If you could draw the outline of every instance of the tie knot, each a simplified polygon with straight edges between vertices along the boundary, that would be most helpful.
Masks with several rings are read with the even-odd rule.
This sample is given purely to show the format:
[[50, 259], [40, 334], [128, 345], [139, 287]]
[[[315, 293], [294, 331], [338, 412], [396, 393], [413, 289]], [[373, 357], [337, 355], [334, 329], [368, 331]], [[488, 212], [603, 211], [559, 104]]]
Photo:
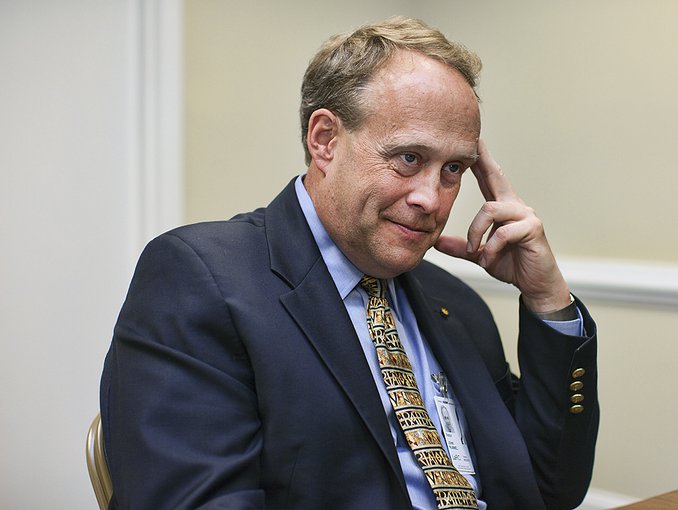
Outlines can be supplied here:
[[377, 278], [365, 275], [361, 279], [359, 284], [367, 293], [371, 297], [386, 298], [387, 281], [378, 279]]

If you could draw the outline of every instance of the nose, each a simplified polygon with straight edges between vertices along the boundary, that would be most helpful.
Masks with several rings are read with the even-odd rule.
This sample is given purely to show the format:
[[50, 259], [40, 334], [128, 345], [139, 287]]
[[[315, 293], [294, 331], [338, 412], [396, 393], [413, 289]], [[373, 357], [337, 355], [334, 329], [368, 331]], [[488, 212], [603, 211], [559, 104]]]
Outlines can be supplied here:
[[411, 189], [407, 197], [407, 201], [408, 205], [421, 209], [425, 213], [430, 214], [436, 212], [440, 205], [440, 196], [441, 190], [440, 173], [432, 167], [427, 167], [411, 177]]

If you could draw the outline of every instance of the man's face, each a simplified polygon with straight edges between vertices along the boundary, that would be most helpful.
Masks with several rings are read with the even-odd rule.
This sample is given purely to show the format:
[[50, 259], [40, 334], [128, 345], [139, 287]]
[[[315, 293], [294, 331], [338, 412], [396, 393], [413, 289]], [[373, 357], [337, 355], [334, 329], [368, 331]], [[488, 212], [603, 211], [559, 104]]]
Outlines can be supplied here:
[[376, 74], [365, 93], [368, 114], [363, 126], [349, 133], [339, 121], [332, 158], [325, 167], [321, 185], [312, 196], [320, 218], [330, 235], [347, 257], [364, 273], [381, 278], [393, 277], [415, 267], [441, 234], [459, 190], [463, 172], [475, 161], [480, 128], [478, 105], [474, 92], [459, 73], [439, 62], [414, 52], [401, 51]]

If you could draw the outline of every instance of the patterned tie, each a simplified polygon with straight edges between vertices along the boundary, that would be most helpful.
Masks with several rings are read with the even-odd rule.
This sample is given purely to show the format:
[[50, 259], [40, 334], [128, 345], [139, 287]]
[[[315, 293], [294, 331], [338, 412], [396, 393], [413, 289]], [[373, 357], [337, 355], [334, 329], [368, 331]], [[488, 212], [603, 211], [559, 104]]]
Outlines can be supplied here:
[[478, 509], [475, 492], [464, 476], [459, 473], [450, 460], [441, 443], [440, 437], [423, 403], [410, 362], [400, 341], [386, 295], [387, 286], [385, 281], [364, 275], [359, 284], [368, 293], [367, 318], [368, 328], [376, 350], [382, 375], [393, 409], [407, 441], [423, 471], [436, 497], [438, 509]]

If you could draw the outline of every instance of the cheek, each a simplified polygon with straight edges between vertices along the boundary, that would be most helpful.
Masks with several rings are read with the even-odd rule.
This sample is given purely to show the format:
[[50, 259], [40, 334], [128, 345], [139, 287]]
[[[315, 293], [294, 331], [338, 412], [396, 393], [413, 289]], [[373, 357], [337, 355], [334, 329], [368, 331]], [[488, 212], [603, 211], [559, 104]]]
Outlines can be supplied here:
[[403, 214], [407, 214], [405, 212], [408, 208], [405, 195], [400, 190], [396, 189], [382, 187], [376, 189], [365, 203], [365, 209], [375, 217]]
[[438, 216], [443, 220], [446, 220], [449, 215], [453, 205], [458, 195], [460, 190], [460, 186], [456, 185], [453, 189], [447, 190], [441, 195], [441, 205]]
[[361, 179], [350, 184], [349, 187], [356, 205], [363, 211], [369, 213], [379, 212], [384, 210], [396, 203], [403, 195], [401, 188], [392, 178], [388, 178], [383, 168], [375, 165], [363, 167], [361, 175]]

